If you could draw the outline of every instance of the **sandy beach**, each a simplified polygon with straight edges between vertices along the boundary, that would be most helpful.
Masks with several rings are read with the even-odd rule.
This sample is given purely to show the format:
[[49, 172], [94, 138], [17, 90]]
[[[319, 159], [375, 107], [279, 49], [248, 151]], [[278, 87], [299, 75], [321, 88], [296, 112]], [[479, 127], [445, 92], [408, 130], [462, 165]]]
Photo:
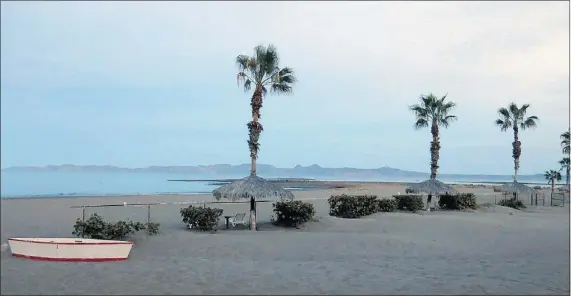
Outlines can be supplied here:
[[[308, 223], [299, 230], [277, 228], [270, 224], [271, 203], [259, 203], [258, 208], [259, 233], [246, 230], [219, 230], [216, 234], [187, 231], [180, 218], [180, 205], [152, 206], [151, 219], [161, 224], [161, 232], [158, 236], [135, 235], [135, 244], [128, 261], [111, 263], [66, 263], [33, 261], [11, 257], [9, 251], [1, 254], [1, 295], [8, 295], [138, 295], [218, 295], [222, 294], [319, 295], [419, 294], [438, 295], [446, 294], [495, 295], [569, 295], [569, 206], [552, 208], [547, 194], [544, 206], [529, 206], [524, 212], [490, 205], [473, 212], [436, 211], [417, 214], [407, 213], [384, 213], [353, 220], [329, 217], [326, 198], [333, 194], [373, 194], [384, 197], [404, 191], [405, 186], [396, 184], [372, 184], [345, 189], [295, 192], [297, 199], [309, 199], [316, 207], [318, 221]], [[211, 195], [149, 195], [145, 196], [61, 198], [47, 199], [2, 199], [1, 204], [1, 242], [6, 242], [9, 237], [70, 237], [75, 219], [81, 216], [81, 209], [71, 209], [71, 205], [83, 205], [164, 202], [214, 201]], [[123, 207], [88, 209], [87, 214], [97, 212], [107, 220], [129, 219], [145, 221], [147, 216], [147, 207]], [[458, 191], [476, 193], [478, 204], [493, 203], [501, 197], [488, 187], [458, 186]], [[249, 205], [245, 204], [212, 204], [224, 209], [224, 214], [247, 212]]]

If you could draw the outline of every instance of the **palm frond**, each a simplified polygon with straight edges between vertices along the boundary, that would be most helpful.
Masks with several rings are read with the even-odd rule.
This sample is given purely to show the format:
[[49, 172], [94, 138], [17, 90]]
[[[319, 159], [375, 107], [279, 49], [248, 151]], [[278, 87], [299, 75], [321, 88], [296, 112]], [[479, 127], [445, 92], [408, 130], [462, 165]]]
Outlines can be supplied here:
[[561, 139], [562, 139], [561, 143], [562, 149], [563, 154], [565, 154], [569, 155], [571, 150], [570, 143], [570, 131], [568, 130], [560, 135]]
[[293, 92], [293, 88], [288, 84], [284, 83], [276, 83], [271, 85], [271, 90], [273, 93], [282, 94], [290, 94]]
[[524, 120], [520, 125], [520, 128], [523, 130], [530, 128], [533, 128], [537, 126], [537, 122], [539, 119], [535, 116], [531, 116]]
[[513, 119], [515, 120], [519, 118], [520, 118], [519, 113], [519, 109], [516, 103], [512, 102], [513, 103], [510, 103], [508, 107], [509, 113], [511, 113], [512, 116], [513, 114]]
[[570, 164], [570, 159], [569, 157], [566, 157], [562, 158], [559, 162], [559, 163], [561, 166], [561, 170], [567, 170], [569, 168]]
[[504, 108], [499, 108], [498, 111], [498, 115], [499, 113], [500, 117], [506, 118], [510, 118], [510, 111], [509, 113], [508, 109]]
[[239, 70], [242, 71], [243, 71], [248, 68], [248, 62], [250, 58], [249, 56], [245, 55], [238, 55], [236, 58], [236, 64]]
[[457, 117], [453, 115], [448, 115], [440, 120], [439, 123], [440, 124], [444, 127], [446, 128], [449, 127], [450, 123], [457, 120]]
[[419, 129], [425, 128], [429, 126], [429, 122], [426, 119], [422, 118], [418, 118], [414, 125], [414, 128], [418, 130]]
[[499, 108], [498, 111], [498, 115], [501, 117], [495, 121], [495, 124], [500, 127], [501, 131], [505, 131], [510, 128], [512, 127], [512, 119], [510, 115], [510, 111], [507, 110], [509, 109], [503, 108]]

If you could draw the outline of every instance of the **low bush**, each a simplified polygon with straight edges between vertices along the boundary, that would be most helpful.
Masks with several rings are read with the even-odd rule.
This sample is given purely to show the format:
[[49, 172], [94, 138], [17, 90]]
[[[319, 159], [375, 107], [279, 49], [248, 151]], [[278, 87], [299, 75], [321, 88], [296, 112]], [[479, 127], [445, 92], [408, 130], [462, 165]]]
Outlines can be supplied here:
[[413, 189], [409, 187], [410, 188], [406, 188], [405, 191], [406, 194], [417, 194], [420, 192], [413, 190], [415, 189]]
[[525, 204], [521, 201], [514, 198], [509, 198], [507, 199], [503, 199], [499, 201], [498, 205], [512, 208], [517, 209], [521, 209], [526, 208]]
[[471, 193], [459, 193], [461, 194], [449, 195], [440, 195], [438, 203], [440, 208], [453, 210], [476, 209], [477, 207], [475, 194]]
[[149, 222], [146, 223], [129, 221], [119, 221], [115, 223], [105, 222], [102, 217], [96, 213], [91, 215], [85, 222], [78, 218], [74, 226], [74, 231], [71, 233], [77, 237], [86, 238], [108, 240], [122, 240], [126, 237], [140, 231], [145, 231], [150, 235], [156, 235], [159, 231], [159, 223]]
[[303, 224], [309, 221], [314, 217], [315, 213], [315, 209], [312, 203], [300, 201], [284, 201], [273, 203], [273, 208], [274, 215], [272, 219], [274, 224], [289, 227], [298, 227]]
[[392, 199], [379, 199], [381, 200], [377, 200], [377, 211], [380, 212], [393, 212], [396, 210], [397, 204], [396, 200]]
[[224, 210], [218, 208], [200, 207], [190, 205], [186, 208], [181, 208], [180, 213], [182, 218], [182, 222], [186, 224], [192, 224], [193, 228], [203, 231], [217, 230], [215, 229], [219, 223], [220, 217]]
[[396, 205], [397, 209], [415, 212], [424, 209], [424, 205], [423, 200], [421, 195], [396, 195], [392, 196], [394, 197], [396, 201]]
[[343, 194], [338, 196], [331, 196], [328, 200], [330, 207], [329, 215], [344, 218], [357, 218], [373, 214], [377, 212], [378, 208], [377, 196], [365, 195], [355, 196], [351, 196]]

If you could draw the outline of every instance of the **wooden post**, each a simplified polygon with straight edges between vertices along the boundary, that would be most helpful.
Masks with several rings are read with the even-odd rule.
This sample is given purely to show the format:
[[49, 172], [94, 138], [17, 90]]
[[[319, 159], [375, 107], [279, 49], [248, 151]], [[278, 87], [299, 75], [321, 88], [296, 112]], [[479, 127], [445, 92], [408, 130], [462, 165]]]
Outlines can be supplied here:
[[254, 197], [251, 197], [250, 202], [250, 227], [252, 231], [255, 231], [256, 229], [256, 206]]
[[147, 218], [147, 222], [150, 223], [151, 211], [151, 205], [148, 205], [148, 211]]
[[84, 207], [83, 206], [82, 213], [82, 221], [85, 222], [85, 212], [86, 208]]

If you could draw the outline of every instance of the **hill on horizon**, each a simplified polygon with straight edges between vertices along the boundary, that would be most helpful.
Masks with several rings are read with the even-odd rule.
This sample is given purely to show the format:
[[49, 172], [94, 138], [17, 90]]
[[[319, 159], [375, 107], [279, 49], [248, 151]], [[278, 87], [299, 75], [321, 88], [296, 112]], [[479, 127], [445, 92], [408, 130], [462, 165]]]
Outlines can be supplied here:
[[[1, 170], [5, 172], [136, 172], [159, 173], [186, 174], [193, 176], [226, 177], [240, 177], [248, 173], [250, 169], [250, 164], [244, 164], [236, 165], [224, 164], [189, 166], [151, 166], [140, 168], [127, 168], [108, 165], [79, 165], [65, 164], [63, 165], [33, 166], [13, 166]], [[383, 167], [372, 169], [364, 169], [347, 167], [337, 168], [326, 168], [315, 164], [308, 166], [297, 165], [292, 168], [279, 168], [272, 165], [258, 164], [258, 174], [262, 176], [275, 177], [344, 179], [425, 179], [429, 178], [429, 173], [403, 170], [389, 167]], [[512, 180], [512, 175], [474, 174], [448, 174], [444, 173], [438, 175], [440, 179], [452, 180], [457, 179], [466, 179], [476, 181]], [[541, 173], [532, 175], [520, 175], [520, 179], [531, 179], [535, 180], [544, 178]]]

